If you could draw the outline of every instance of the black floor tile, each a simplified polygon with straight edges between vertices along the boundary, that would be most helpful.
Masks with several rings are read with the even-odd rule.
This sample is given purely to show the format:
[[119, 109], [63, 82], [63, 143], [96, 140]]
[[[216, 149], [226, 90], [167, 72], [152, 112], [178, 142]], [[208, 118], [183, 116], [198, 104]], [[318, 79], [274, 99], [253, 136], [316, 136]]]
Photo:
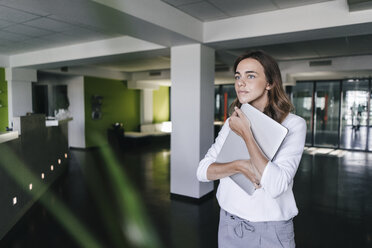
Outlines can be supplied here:
[[[370, 185], [372, 174], [372, 154], [359, 152], [341, 152], [341, 155], [321, 154], [308, 150], [304, 155], [295, 178], [294, 191], [300, 214], [294, 218], [297, 247], [372, 247], [372, 189]], [[148, 219], [164, 247], [217, 247], [217, 235], [219, 208], [215, 197], [198, 204], [177, 200], [170, 200], [170, 147], [157, 147], [151, 146], [144, 149], [121, 150], [118, 154], [120, 165], [135, 190]], [[100, 156], [100, 150], [72, 150], [69, 168], [64, 175], [55, 182], [49, 191], [54, 192], [54, 196], [44, 200], [55, 201], [53, 198], [61, 199], [68, 208], [76, 215], [103, 247], [115, 247], [115, 244], [127, 244], [125, 239], [116, 237], [123, 232], [111, 232], [107, 222], [107, 212], [102, 211], [102, 206], [108, 206], [119, 222], [121, 217], [114, 206], [117, 199], [110, 189], [111, 183], [106, 174], [107, 163]], [[0, 242], [0, 247], [80, 247], [76, 241], [42, 204], [39, 200]], [[101, 205], [97, 199], [102, 199], [110, 204]], [[113, 228], [118, 227], [114, 222]], [[128, 245], [119, 247], [131, 247]]]

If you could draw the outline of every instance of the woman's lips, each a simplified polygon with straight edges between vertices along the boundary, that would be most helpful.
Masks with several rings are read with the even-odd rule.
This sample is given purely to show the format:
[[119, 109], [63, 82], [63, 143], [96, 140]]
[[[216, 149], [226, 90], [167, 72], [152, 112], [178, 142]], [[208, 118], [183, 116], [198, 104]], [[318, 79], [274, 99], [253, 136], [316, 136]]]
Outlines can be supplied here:
[[240, 91], [237, 93], [242, 94], [248, 94], [250, 92], [246, 91]]

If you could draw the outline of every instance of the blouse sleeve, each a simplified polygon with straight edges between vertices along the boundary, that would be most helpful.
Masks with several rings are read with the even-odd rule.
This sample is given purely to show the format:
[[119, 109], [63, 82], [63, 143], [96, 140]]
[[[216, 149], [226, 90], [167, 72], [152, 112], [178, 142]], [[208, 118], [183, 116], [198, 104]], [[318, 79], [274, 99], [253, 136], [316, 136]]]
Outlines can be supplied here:
[[210, 148], [204, 158], [199, 162], [199, 166], [198, 166], [196, 175], [198, 180], [202, 182], [207, 182], [212, 181], [207, 179], [207, 170], [210, 165], [215, 162], [220, 151], [228, 135], [230, 129], [228, 123], [229, 123], [228, 119], [227, 119], [224, 124], [219, 133], [215, 141], [215, 142]]
[[299, 165], [302, 155], [304, 147], [306, 135], [306, 123], [304, 119], [297, 117], [296, 119], [290, 120], [290, 124], [288, 126], [289, 131], [273, 161], [269, 161], [266, 167], [263, 172], [261, 179], [261, 184], [263, 189], [273, 198], [277, 198], [287, 190], [295, 175]]

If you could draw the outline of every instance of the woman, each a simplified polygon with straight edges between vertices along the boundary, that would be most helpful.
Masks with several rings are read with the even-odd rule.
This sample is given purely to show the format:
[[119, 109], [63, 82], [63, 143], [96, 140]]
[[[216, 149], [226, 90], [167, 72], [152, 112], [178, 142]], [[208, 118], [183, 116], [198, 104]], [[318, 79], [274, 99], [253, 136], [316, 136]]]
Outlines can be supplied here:
[[[220, 183], [217, 192], [217, 198], [221, 208], [218, 238], [219, 247], [265, 247], [269, 248], [282, 247], [295, 247], [293, 223], [292, 218], [296, 216], [298, 212], [292, 190], [294, 177], [301, 159], [305, 141], [306, 129], [305, 119], [290, 113], [292, 106], [283, 89], [280, 70], [275, 60], [267, 54], [261, 51], [254, 51], [238, 57], [234, 64], [235, 80], [235, 87], [237, 98], [232, 105], [234, 111], [222, 128], [216, 140], [207, 153], [204, 159], [200, 161], [197, 173], [198, 180], [205, 182], [219, 179]], [[261, 151], [252, 134], [249, 121], [239, 108], [244, 103], [248, 103], [286, 127], [289, 131], [273, 161], [269, 161]], [[230, 129], [239, 135], [244, 139], [250, 155], [250, 160], [239, 160], [226, 163], [215, 163], [216, 159], [228, 134]], [[249, 195], [228, 177], [236, 173], [242, 173], [255, 184], [256, 190], [253, 195]]]

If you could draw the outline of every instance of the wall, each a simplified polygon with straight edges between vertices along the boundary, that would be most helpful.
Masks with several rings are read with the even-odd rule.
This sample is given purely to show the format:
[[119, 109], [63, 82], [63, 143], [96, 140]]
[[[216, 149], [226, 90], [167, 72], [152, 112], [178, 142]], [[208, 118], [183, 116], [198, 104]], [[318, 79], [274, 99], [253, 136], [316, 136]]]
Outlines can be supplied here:
[[68, 108], [70, 115], [74, 120], [68, 122], [68, 133], [69, 147], [81, 148], [85, 148], [85, 130], [84, 97], [84, 78], [81, 76], [72, 76], [46, 72], [38, 72], [38, 77], [37, 84], [42, 85], [48, 85], [48, 105], [49, 111], [51, 116], [54, 116], [54, 108], [53, 101], [54, 103], [53, 87], [57, 85], [67, 85], [67, 95], [70, 103]]
[[27, 114], [32, 112], [32, 82], [37, 82], [37, 74], [36, 70], [32, 69], [16, 68], [11, 68], [9, 67], [5, 69], [5, 74], [6, 78], [8, 91], [8, 120], [9, 126], [13, 126], [13, 117], [23, 116]]
[[[84, 77], [84, 88], [85, 110], [85, 127], [86, 147], [93, 147], [98, 145], [93, 140], [94, 133], [98, 133], [106, 137], [107, 135], [107, 129], [110, 128], [113, 123], [119, 122], [123, 123], [125, 131], [138, 131], [140, 123], [140, 94], [139, 90], [130, 90], [122, 81], [116, 80], [106, 79], [91, 77]], [[102, 96], [103, 97], [101, 109], [102, 114], [102, 118], [94, 120], [92, 118], [92, 111], [91, 100], [94, 95]]]
[[153, 93], [153, 121], [154, 123], [158, 123], [166, 121], [169, 121], [170, 114], [169, 111], [170, 98], [169, 95], [169, 87], [164, 86], [160, 86], [158, 90], [154, 90]]
[[5, 70], [4, 68], [0, 68], [0, 105], [2, 105], [0, 108], [0, 132], [3, 132], [8, 125], [8, 99], [7, 83], [5, 80]]

